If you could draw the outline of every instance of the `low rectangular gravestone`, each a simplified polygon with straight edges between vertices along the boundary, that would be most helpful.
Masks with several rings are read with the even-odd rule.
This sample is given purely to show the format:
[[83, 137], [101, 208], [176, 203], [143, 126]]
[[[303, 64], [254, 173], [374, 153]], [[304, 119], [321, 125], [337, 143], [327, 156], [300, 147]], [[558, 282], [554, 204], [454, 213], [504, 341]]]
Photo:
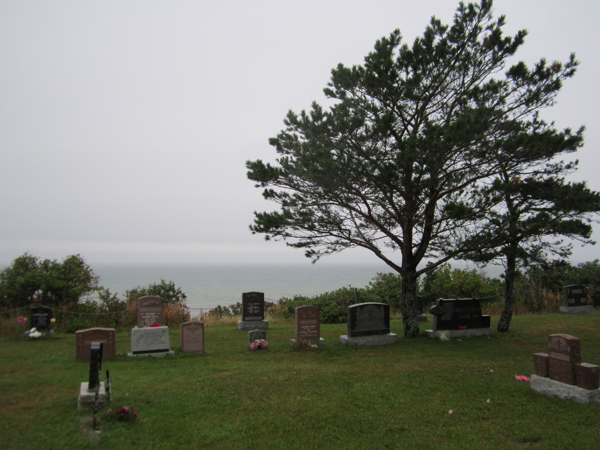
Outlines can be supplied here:
[[162, 298], [155, 296], [146, 296], [138, 298], [137, 323], [137, 327], [149, 327], [156, 323], [160, 324], [162, 326], [166, 325], [164, 313], [164, 302]]
[[260, 321], [264, 320], [264, 293], [260, 292], [248, 292], [242, 294], [242, 321]]
[[257, 340], [265, 340], [267, 339], [267, 335], [266, 331], [262, 330], [252, 330], [248, 332], [248, 344], [251, 344]]
[[563, 287], [563, 291], [564, 307], [573, 307], [586, 306], [588, 305], [587, 288], [585, 285], [572, 285]]
[[104, 359], [116, 356], [116, 330], [111, 328], [93, 328], [89, 329], [76, 331], [76, 360], [89, 360], [91, 345], [94, 342], [99, 342], [103, 344], [103, 359]]
[[548, 337], [549, 373], [549, 377], [553, 380], [572, 385], [576, 385], [576, 364], [581, 364], [580, 339], [570, 335], [564, 334], [553, 334]]
[[182, 352], [195, 353], [204, 353], [204, 323], [198, 322], [187, 322], [180, 324], [180, 345]]
[[576, 372], [577, 386], [584, 389], [591, 390], [596, 390], [599, 388], [600, 380], [600, 367], [597, 365], [583, 363], [581, 364], [576, 364]]
[[295, 308], [296, 339], [298, 342], [305, 341], [320, 341], [320, 307], [308, 305]]
[[170, 345], [168, 327], [164, 326], [160, 327], [140, 328], [135, 328], [131, 330], [131, 338], [132, 352], [127, 356], [150, 356], [161, 357], [169, 353], [173, 353], [170, 349]]
[[381, 303], [364, 303], [348, 306], [348, 337], [354, 337], [378, 335], [385, 335], [390, 333], [390, 322], [389, 305]]
[[435, 306], [433, 306], [428, 310], [433, 316], [433, 331], [436, 332], [442, 330], [455, 330], [479, 328], [490, 328], [490, 315], [482, 315], [480, 302], [479, 299], [438, 299]]
[[51, 320], [53, 316], [53, 312], [51, 308], [40, 306], [33, 306], [30, 310], [29, 328], [36, 328], [37, 331], [48, 331], [51, 327]]
[[547, 353], [536, 353], [532, 356], [534, 356], [534, 371], [536, 375], [544, 377], [549, 377], [549, 357]]

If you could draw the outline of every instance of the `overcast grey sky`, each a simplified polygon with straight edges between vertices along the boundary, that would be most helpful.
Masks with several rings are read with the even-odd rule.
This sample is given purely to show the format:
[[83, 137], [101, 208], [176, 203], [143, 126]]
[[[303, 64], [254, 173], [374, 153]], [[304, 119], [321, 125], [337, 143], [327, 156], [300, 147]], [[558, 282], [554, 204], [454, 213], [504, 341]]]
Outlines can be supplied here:
[[[79, 252], [89, 263], [126, 262], [169, 263], [240, 262], [308, 263], [302, 251], [286, 247], [284, 243], [267, 242], [247, 230], [255, 210], [273, 209], [246, 178], [244, 162], [248, 159], [275, 159], [275, 150], [267, 141], [281, 130], [286, 111], [308, 109], [313, 99], [322, 103], [331, 68], [341, 62], [347, 65], [360, 64], [377, 39], [399, 27], [407, 43], [422, 34], [432, 14], [450, 24], [458, 3], [451, 0], [404, 1], [373, 0], [155, 1], [149, 0], [55, 1], [0, 0], [0, 266], [27, 251], [44, 258], [59, 258]], [[573, 51], [581, 63], [577, 75], [563, 87], [556, 106], [542, 113], [543, 119], [556, 121], [558, 128], [587, 126], [585, 147], [577, 154], [581, 166], [575, 178], [588, 180], [590, 188], [600, 190], [599, 170], [600, 120], [597, 113], [600, 102], [599, 2], [591, 0], [495, 0], [496, 15], [507, 15], [506, 34], [525, 28], [530, 32], [517, 58], [531, 65], [541, 57], [565, 61]], [[349, 251], [322, 260], [377, 262], [375, 256], [361, 251]], [[598, 258], [598, 247], [575, 248], [574, 262]]]

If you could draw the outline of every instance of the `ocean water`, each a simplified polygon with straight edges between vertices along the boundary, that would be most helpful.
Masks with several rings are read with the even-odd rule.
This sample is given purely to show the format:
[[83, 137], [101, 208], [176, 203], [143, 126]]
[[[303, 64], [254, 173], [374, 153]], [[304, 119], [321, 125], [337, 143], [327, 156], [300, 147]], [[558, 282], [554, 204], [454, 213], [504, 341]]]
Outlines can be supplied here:
[[159, 283], [161, 279], [174, 282], [187, 296], [187, 307], [210, 309], [218, 305], [225, 306], [241, 301], [243, 292], [257, 291], [265, 293], [265, 300], [276, 301], [283, 297], [292, 297], [296, 295], [312, 296], [349, 286], [359, 288], [366, 286], [378, 272], [393, 272], [390, 268], [382, 264], [376, 265], [323, 265], [306, 263], [306, 265], [94, 265], [93, 270], [100, 278], [100, 285], [122, 296], [127, 290], [140, 286], [146, 286], [152, 283]]

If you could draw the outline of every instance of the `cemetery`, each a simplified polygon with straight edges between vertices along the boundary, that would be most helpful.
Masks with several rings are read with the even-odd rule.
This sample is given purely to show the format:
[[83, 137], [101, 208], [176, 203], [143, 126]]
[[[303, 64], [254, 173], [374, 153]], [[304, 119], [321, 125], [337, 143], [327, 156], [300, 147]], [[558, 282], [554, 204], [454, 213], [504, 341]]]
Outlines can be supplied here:
[[[270, 317], [269, 330], [256, 329], [241, 333], [235, 323], [211, 324], [191, 320], [173, 329], [160, 324], [160, 312], [153, 300], [151, 324], [129, 330], [91, 328], [32, 341], [23, 337], [3, 338], [0, 344], [0, 389], [7, 414], [3, 414], [3, 449], [21, 448], [23, 433], [36, 440], [55, 435], [61, 449], [81, 448], [90, 443], [90, 427], [96, 423], [95, 439], [108, 447], [148, 448], [159, 442], [162, 449], [188, 447], [200, 442], [206, 447], [245, 448], [249, 445], [272, 448], [392, 448], [400, 441], [408, 448], [435, 448], [441, 440], [447, 448], [507, 448], [534, 445], [544, 448], [591, 448], [600, 433], [598, 393], [598, 365], [600, 361], [600, 320], [597, 314], [516, 315], [510, 332], [465, 338], [450, 335], [448, 340], [399, 338], [403, 321], [377, 302], [349, 306], [347, 324], [321, 324], [318, 306], [298, 306], [294, 320]], [[437, 301], [429, 317], [437, 330], [492, 325], [498, 316], [482, 317], [475, 304]], [[581, 396], [546, 393], [548, 383], [587, 392], [587, 404], [582, 405]], [[383, 339], [387, 345], [355, 344], [340, 339]], [[470, 423], [484, 423], [489, 440], [481, 447], [481, 435]], [[552, 426], [552, 416], [569, 417], [569, 428]], [[128, 358], [128, 354], [162, 354], [163, 358]], [[268, 347], [252, 352], [249, 346], [258, 341], [268, 342]], [[430, 322], [421, 322], [422, 336], [427, 337]], [[38, 421], [35, 428], [24, 428], [31, 419]], [[532, 373], [530, 382], [515, 377]]]

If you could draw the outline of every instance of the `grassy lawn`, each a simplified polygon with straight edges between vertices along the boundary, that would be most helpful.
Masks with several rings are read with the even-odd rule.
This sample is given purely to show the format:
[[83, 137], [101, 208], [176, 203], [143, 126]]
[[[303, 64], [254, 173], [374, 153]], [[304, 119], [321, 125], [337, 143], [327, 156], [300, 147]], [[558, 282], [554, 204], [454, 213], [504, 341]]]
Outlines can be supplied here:
[[[327, 346], [318, 352], [303, 352], [290, 348], [289, 339], [294, 337], [293, 322], [271, 319], [268, 332], [269, 350], [257, 352], [247, 352], [247, 334], [231, 325], [208, 327], [205, 332], [206, 354], [196, 355], [179, 352], [179, 330], [170, 330], [171, 346], [175, 354], [163, 358], [128, 358], [130, 333], [117, 333], [117, 357], [103, 362], [103, 374], [109, 368], [113, 381], [114, 399], [109, 407], [135, 405], [139, 415], [132, 424], [106, 420], [102, 411], [99, 437], [96, 442], [80, 420], [92, 414], [75, 410], [79, 384], [87, 379], [89, 363], [75, 360], [75, 336], [63, 334], [47, 340], [27, 341], [13, 337], [0, 339], [0, 447], [4, 449], [80, 449], [89, 447], [146, 449], [220, 448], [227, 449], [509, 449], [513, 448], [566, 449], [597, 449], [600, 445], [600, 404], [583, 405], [534, 393], [527, 382], [515, 381], [515, 375], [532, 375], [532, 353], [546, 351], [548, 334], [567, 333], [581, 338], [582, 362], [600, 364], [600, 312], [582, 315], [530, 315], [514, 317], [509, 333], [445, 342], [423, 338], [408, 340], [401, 337], [396, 345], [359, 348], [344, 347], [339, 342], [339, 335], [347, 333], [345, 325], [322, 325], [321, 330]], [[392, 319], [392, 331], [402, 336], [402, 320]], [[431, 326], [431, 321], [422, 325], [423, 331]]]

